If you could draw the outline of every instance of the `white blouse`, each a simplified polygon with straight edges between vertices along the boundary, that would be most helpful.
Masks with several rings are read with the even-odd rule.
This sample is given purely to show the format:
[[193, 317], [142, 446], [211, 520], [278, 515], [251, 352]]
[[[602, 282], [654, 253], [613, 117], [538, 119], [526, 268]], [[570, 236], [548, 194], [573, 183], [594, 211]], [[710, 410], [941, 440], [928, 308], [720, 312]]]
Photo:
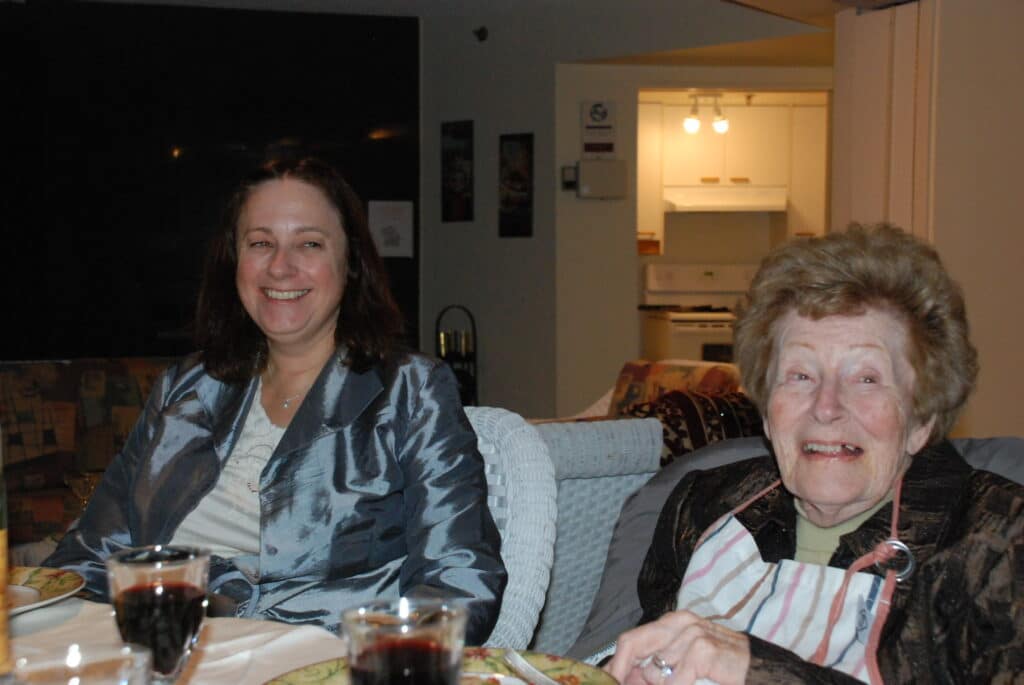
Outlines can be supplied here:
[[227, 460], [214, 487], [185, 518], [174, 533], [170, 544], [199, 546], [210, 549], [211, 553], [227, 558], [245, 554], [258, 554], [260, 539], [260, 511], [259, 490], [260, 474], [284, 434], [285, 428], [277, 426], [271, 422], [262, 405], [262, 380], [256, 394], [237, 442]]

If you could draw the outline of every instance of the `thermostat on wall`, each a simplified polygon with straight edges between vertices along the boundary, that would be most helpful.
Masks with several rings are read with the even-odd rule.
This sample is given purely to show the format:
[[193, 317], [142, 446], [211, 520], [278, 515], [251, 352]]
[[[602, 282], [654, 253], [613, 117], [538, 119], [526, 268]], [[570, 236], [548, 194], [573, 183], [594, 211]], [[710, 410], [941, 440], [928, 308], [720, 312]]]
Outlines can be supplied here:
[[581, 198], [594, 199], [615, 199], [624, 197], [626, 193], [626, 165], [624, 160], [614, 159], [583, 159], [578, 162], [577, 187], [577, 196]]

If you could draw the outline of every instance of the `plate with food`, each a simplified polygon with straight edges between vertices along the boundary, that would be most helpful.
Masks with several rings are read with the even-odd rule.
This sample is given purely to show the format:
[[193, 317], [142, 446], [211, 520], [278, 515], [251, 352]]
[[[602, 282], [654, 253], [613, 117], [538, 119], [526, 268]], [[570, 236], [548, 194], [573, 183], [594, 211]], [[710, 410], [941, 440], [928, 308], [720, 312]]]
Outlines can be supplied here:
[[7, 593], [9, 615], [13, 616], [57, 602], [70, 596], [81, 590], [85, 584], [84, 578], [75, 572], [62, 569], [39, 567], [30, 567], [14, 566], [9, 571]]

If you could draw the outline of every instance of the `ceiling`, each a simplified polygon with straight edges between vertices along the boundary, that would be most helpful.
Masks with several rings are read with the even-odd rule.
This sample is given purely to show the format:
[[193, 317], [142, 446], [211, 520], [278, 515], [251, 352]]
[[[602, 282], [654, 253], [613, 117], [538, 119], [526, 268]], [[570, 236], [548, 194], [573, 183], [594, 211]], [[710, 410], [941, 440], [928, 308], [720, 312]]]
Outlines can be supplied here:
[[602, 64], [682, 66], [753, 66], [776, 67], [832, 67], [834, 44], [833, 35], [834, 13], [852, 0], [720, 0], [804, 23], [810, 27], [808, 33], [785, 37], [753, 41], [706, 46], [669, 51], [605, 58], [589, 62]]
[[810, 34], [736, 43], [724, 44], [595, 60], [591, 60], [587, 63], [605, 64], [662, 66], [753, 66], [776, 67], [828, 67], [833, 65], [833, 35], [831, 30]]
[[791, 19], [822, 28], [831, 29], [833, 25], [835, 12], [842, 8], [843, 4], [851, 4], [848, 0], [844, 3], [836, 0], [721, 0], [725, 2], [745, 6], [778, 16]]

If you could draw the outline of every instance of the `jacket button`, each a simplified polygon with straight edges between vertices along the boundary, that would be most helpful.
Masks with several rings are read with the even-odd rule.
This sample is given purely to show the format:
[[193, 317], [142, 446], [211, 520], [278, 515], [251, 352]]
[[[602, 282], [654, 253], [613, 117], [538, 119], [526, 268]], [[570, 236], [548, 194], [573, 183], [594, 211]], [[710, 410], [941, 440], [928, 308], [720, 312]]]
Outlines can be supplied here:
[[266, 547], [266, 551], [268, 555], [275, 555], [278, 553], [278, 549], [275, 546], [271, 545], [267, 545]]

